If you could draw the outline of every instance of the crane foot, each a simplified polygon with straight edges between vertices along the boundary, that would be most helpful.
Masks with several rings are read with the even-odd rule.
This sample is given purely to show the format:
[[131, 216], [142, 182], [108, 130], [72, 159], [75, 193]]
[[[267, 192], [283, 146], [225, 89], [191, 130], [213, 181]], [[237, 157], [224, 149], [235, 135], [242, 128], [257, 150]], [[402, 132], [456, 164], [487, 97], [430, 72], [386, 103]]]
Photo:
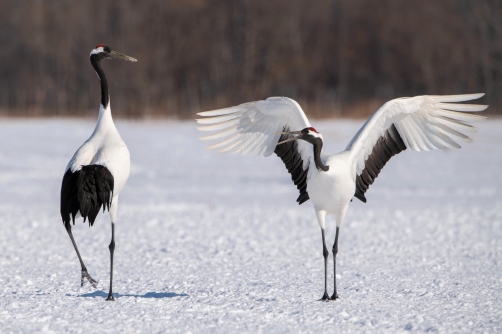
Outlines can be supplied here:
[[326, 302], [330, 300], [329, 296], [328, 296], [327, 292], [325, 292], [321, 299], [318, 301], [326, 301]]
[[81, 287], [83, 286], [84, 282], [84, 278], [86, 278], [92, 286], [96, 289], [97, 287], [96, 283], [97, 284], [98, 282], [91, 277], [88, 273], [86, 269], [82, 269], [81, 276]]

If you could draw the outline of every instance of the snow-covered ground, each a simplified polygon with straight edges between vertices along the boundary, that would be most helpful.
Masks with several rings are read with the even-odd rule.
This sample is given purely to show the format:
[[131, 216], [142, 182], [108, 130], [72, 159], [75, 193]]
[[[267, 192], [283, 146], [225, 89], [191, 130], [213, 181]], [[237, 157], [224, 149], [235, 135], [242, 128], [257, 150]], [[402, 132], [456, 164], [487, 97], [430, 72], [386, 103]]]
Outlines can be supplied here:
[[[90, 274], [100, 282], [96, 291], [87, 284], [80, 289], [80, 266], [59, 214], [59, 191], [64, 168], [74, 152], [93, 130], [94, 122], [89, 120], [3, 120], [0, 126], [0, 332], [224, 332], [407, 332], [502, 332], [502, 120], [482, 122], [474, 144], [465, 144], [463, 149], [444, 152], [403, 152], [389, 162], [367, 194], [368, 204], [353, 200], [341, 231], [338, 260], [340, 301], [326, 303], [318, 301], [323, 291], [323, 263], [320, 231], [310, 201], [301, 206], [296, 205], [297, 192], [279, 158], [243, 157], [204, 151], [194, 122], [154, 121], [142, 122], [118, 121], [117, 125], [132, 154], [132, 174], [121, 197], [116, 232], [115, 272], [114, 287], [116, 302], [104, 302], [108, 291], [110, 226], [108, 215], [100, 215], [93, 228], [79, 221], [73, 231]], [[326, 151], [334, 153], [342, 149], [361, 125], [360, 121], [313, 121], [313, 125], [324, 134]], [[327, 217], [329, 246], [334, 236], [334, 218]]]

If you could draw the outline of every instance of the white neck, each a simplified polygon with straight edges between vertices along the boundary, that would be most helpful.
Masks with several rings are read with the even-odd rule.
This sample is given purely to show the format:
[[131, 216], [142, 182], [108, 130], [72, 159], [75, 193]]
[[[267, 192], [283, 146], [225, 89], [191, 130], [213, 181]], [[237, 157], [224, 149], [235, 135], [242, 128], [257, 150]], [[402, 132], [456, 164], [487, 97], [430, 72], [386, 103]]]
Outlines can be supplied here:
[[104, 108], [102, 104], [100, 107], [99, 114], [97, 123], [93, 132], [92, 137], [98, 135], [103, 135], [112, 132], [117, 132], [117, 130], [115, 126], [113, 121], [111, 111], [110, 104], [109, 102], [106, 108]]

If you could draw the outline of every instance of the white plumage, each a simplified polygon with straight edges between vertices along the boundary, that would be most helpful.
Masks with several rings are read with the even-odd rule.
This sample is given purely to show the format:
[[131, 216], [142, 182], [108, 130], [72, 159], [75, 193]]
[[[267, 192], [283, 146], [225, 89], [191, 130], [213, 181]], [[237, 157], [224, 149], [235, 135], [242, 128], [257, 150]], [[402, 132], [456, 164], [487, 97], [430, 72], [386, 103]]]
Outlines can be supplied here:
[[[228, 138], [205, 148], [209, 150], [216, 150], [220, 153], [230, 153], [257, 156], [262, 155], [267, 157], [273, 154], [281, 134], [277, 134], [285, 128], [294, 129], [301, 129], [311, 127], [309, 121], [298, 103], [288, 97], [271, 97], [266, 100], [246, 103], [234, 107], [198, 113], [198, 115], [209, 118], [197, 119], [198, 124], [205, 125], [197, 129], [201, 131], [217, 131], [216, 133], [202, 137], [201, 140], [212, 140], [224, 137]], [[304, 170], [308, 167], [312, 149], [310, 144], [303, 141], [298, 141], [298, 150], [302, 157]]]
[[105, 109], [101, 104], [100, 108], [98, 120], [92, 135], [82, 145], [76, 152], [66, 167], [65, 172], [70, 169], [73, 172], [79, 171], [84, 165], [100, 165], [106, 167], [114, 177], [114, 187], [113, 191], [112, 204], [109, 212], [111, 221], [115, 223], [116, 219], [118, 198], [127, 181], [130, 174], [130, 153], [114, 124], [111, 113], [110, 104]]
[[[485, 117], [467, 113], [485, 110], [488, 106], [456, 103], [481, 98], [485, 94], [469, 94], [465, 95], [435, 96], [420, 96], [394, 99], [386, 103], [369, 118], [342, 152], [332, 155], [322, 152], [322, 136], [311, 125], [298, 103], [286, 97], [273, 97], [266, 100], [242, 104], [234, 107], [198, 113], [205, 118], [196, 120], [200, 124], [199, 131], [216, 131], [200, 139], [221, 141], [206, 148], [221, 153], [230, 153], [256, 156], [260, 155], [269, 156], [275, 151], [285, 163], [295, 183], [300, 190], [302, 182], [306, 182], [306, 190], [308, 194], [299, 204], [310, 198], [323, 236], [323, 254], [325, 258], [325, 292], [322, 300], [328, 300], [327, 289], [327, 251], [324, 238], [325, 218], [327, 214], [333, 214], [336, 218], [337, 231], [333, 248], [334, 257], [336, 256], [338, 233], [351, 200], [355, 196], [365, 202], [365, 193], [387, 161], [394, 155], [406, 149], [414, 151], [424, 151], [447, 148], [460, 148], [459, 141], [468, 142], [473, 140], [464, 133], [476, 132], [475, 128], [468, 123], [484, 119]], [[335, 274], [335, 291], [331, 299], [337, 299]], [[281, 145], [291, 145], [281, 151]], [[336, 260], [333, 266], [336, 274]], [[292, 155], [289, 150], [296, 151]], [[297, 161], [301, 156], [301, 163]]]
[[399, 132], [407, 148], [413, 151], [426, 151], [447, 148], [461, 148], [457, 141], [472, 142], [471, 138], [461, 132], [476, 132], [475, 128], [465, 123], [486, 119], [486, 117], [464, 113], [468, 112], [477, 112], [485, 110], [488, 106], [452, 103], [447, 102], [460, 102], [481, 98], [484, 94], [475, 94], [456, 95], [446, 96], [418, 96], [410, 98], [400, 98], [389, 101], [385, 104], [372, 115], [349, 143], [346, 150], [350, 152], [351, 158], [354, 162], [358, 176], [364, 167], [364, 163], [376, 142], [393, 123]]

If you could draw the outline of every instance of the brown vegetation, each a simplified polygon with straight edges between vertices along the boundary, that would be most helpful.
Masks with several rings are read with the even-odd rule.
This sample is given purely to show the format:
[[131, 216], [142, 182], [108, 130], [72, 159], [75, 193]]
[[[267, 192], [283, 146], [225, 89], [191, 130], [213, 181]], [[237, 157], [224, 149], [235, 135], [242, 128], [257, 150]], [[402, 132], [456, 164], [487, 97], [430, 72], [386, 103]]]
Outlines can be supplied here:
[[491, 111], [502, 110], [502, 2], [497, 0], [266, 0], [155, 0], [143, 1], [123, 0], [49, 1], [3, 0], [0, 5], [0, 110], [17, 115], [94, 115], [98, 107], [99, 91], [97, 79], [89, 63], [89, 52], [99, 42], [138, 59], [138, 63], [110, 61], [104, 65], [110, 82], [112, 108], [115, 115], [126, 117], [154, 117], [158, 116], [191, 117], [197, 111], [228, 106], [276, 95], [290, 96], [303, 104], [308, 113], [317, 116], [365, 116], [383, 101], [400, 96], [486, 92], [485, 102], [492, 105]]

